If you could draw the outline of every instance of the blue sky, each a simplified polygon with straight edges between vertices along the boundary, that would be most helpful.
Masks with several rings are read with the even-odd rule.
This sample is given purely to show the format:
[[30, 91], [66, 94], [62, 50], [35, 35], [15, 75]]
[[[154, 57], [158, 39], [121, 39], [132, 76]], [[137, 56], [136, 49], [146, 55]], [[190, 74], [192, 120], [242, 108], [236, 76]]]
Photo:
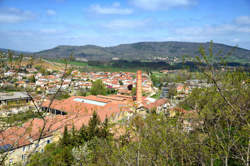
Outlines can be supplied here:
[[55, 47], [59, 45], [80, 45], [93, 44], [101, 46], [111, 46], [126, 43], [130, 43], [144, 41], [177, 41], [206, 42], [212, 40], [215, 42], [233, 45], [237, 45], [244, 48], [250, 49], [250, 0], [119, 0], [21, 0], [0, 0], [0, 48], [6, 48], [27, 51], [38, 51]]

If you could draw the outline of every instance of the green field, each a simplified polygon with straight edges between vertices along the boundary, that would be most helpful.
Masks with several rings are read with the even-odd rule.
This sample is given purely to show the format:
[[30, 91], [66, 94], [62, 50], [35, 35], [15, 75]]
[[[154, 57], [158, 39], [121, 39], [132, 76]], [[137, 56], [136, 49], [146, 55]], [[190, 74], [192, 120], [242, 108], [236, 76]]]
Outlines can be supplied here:
[[[121, 72], [119, 71], [126, 72], [136, 72], [138, 70], [143, 70], [143, 71], [147, 69], [138, 67], [132, 68], [126, 68], [120, 67], [122, 68], [115, 67], [108, 65], [102, 64], [104, 65], [88, 65], [88, 63], [87, 62], [73, 61], [69, 61], [68, 64], [75, 66], [80, 68], [80, 70], [88, 72], [86, 71], [95, 71], [112, 72]], [[55, 60], [57, 59], [47, 59], [48, 61], [53, 62], [60, 63], [64, 63], [65, 65], [65, 61], [61, 59]]]
[[[81, 66], [87, 66], [88, 65], [87, 62], [72, 61], [71, 61], [67, 62], [72, 65]], [[65, 65], [65, 61], [62, 59], [47, 59], [48, 61], [53, 62], [60, 63], [64, 63]]]

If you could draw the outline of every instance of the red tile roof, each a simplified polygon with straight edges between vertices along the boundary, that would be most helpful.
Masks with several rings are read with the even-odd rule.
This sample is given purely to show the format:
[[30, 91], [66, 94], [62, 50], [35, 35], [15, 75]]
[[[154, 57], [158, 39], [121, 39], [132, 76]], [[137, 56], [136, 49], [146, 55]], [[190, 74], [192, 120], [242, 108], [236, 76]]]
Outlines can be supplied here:
[[167, 103], [168, 100], [163, 98], [161, 99], [159, 99], [152, 103], [148, 104], [144, 104], [144, 107], [148, 109], [151, 109], [156, 108], [163, 105]]
[[67, 125], [70, 130], [74, 125], [77, 130], [79, 130], [83, 124], [86, 125], [88, 124], [90, 117], [91, 116], [75, 116], [77, 115], [70, 116], [66, 116], [58, 115], [60, 116], [46, 117], [45, 120], [36, 118], [29, 121], [25, 123], [21, 126], [17, 126], [9, 128], [6, 130], [0, 133], [0, 146], [2, 146], [8, 144], [12, 145], [13, 148], [16, 148], [27, 145], [34, 143], [32, 142], [40, 138], [41, 131], [44, 126], [44, 129], [41, 136], [41, 138], [51, 136], [54, 132], [58, 131], [62, 133], [64, 130], [65, 125], [66, 127]]
[[[131, 106], [132, 97], [128, 96], [120, 95], [115, 95], [105, 96], [100, 95], [96, 96], [89, 96], [85, 97], [79, 96], [74, 96], [64, 100], [54, 100], [50, 107], [50, 108], [68, 113], [69, 115], [76, 114], [84, 116], [85, 115], [90, 116], [92, 115], [95, 110], [100, 117], [103, 121], [107, 115], [108, 119], [111, 116], [122, 111], [130, 111], [129, 107]], [[76, 98], [85, 99], [102, 102], [106, 103], [106, 105], [102, 106], [75, 101]], [[48, 100], [42, 104], [42, 107], [49, 107], [50, 101]]]

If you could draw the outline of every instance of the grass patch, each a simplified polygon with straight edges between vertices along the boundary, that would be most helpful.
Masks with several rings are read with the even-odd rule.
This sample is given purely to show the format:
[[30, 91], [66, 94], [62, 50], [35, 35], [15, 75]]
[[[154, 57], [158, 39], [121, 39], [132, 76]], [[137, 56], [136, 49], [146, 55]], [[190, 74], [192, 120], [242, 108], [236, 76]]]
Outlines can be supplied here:
[[[134, 68], [125, 67], [127, 68], [121, 67], [114, 67], [110, 65], [101, 64], [99, 65], [90, 65], [86, 62], [74, 61], [69, 61], [71, 62], [67, 62], [71, 65], [72, 65], [82, 68], [82, 70], [87, 71], [94, 71], [99, 72], [97, 71], [110, 72], [136, 72], [137, 70], [141, 70], [146, 71], [146, 69], [136, 67]], [[62, 59], [47, 59], [48, 61], [53, 62], [65, 64], [65, 61]]]
[[6, 117], [0, 117], [0, 121], [5, 122], [5, 123], [10, 125], [13, 126], [20, 125], [29, 120], [30, 119], [34, 118], [38, 118], [40, 117], [38, 113], [36, 112], [34, 112], [30, 110], [29, 111], [23, 112], [21, 112], [17, 114], [11, 114], [10, 116]]
[[157, 93], [149, 97], [156, 99], [160, 99], [161, 91], [160, 89]]

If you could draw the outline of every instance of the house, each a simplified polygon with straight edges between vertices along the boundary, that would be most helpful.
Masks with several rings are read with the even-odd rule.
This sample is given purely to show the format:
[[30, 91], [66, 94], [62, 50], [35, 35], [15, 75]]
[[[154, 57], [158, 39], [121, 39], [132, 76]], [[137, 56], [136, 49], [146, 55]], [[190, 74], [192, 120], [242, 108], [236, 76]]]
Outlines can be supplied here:
[[[102, 121], [103, 120], [107, 117], [107, 118], [111, 118], [115, 121], [120, 115], [124, 115], [131, 111], [130, 107], [132, 107], [132, 97], [128, 96], [118, 95], [114, 95], [106, 96], [99, 95], [95, 96], [89, 96], [85, 97], [79, 96], [73, 96], [67, 99], [61, 100], [52, 100], [54, 101], [47, 100], [42, 104], [41, 108], [42, 110], [52, 114], [61, 115], [72, 115], [91, 116], [95, 110], [100, 117]], [[122, 112], [126, 112], [127, 113], [122, 113]]]
[[32, 98], [25, 92], [12, 92], [8, 93], [0, 93], [0, 105], [16, 105], [24, 103], [28, 103]]
[[148, 98], [144, 98], [143, 100], [143, 104], [141, 108], [139, 109], [146, 110], [148, 112], [154, 110], [156, 111], [156, 113], [164, 112], [164, 114], [169, 106], [169, 103], [167, 99], [164, 98], [156, 100], [157, 99]]
[[4, 74], [5, 77], [10, 77], [15, 75], [16, 74], [15, 71], [10, 71], [12, 70], [9, 71], [5, 73]]

